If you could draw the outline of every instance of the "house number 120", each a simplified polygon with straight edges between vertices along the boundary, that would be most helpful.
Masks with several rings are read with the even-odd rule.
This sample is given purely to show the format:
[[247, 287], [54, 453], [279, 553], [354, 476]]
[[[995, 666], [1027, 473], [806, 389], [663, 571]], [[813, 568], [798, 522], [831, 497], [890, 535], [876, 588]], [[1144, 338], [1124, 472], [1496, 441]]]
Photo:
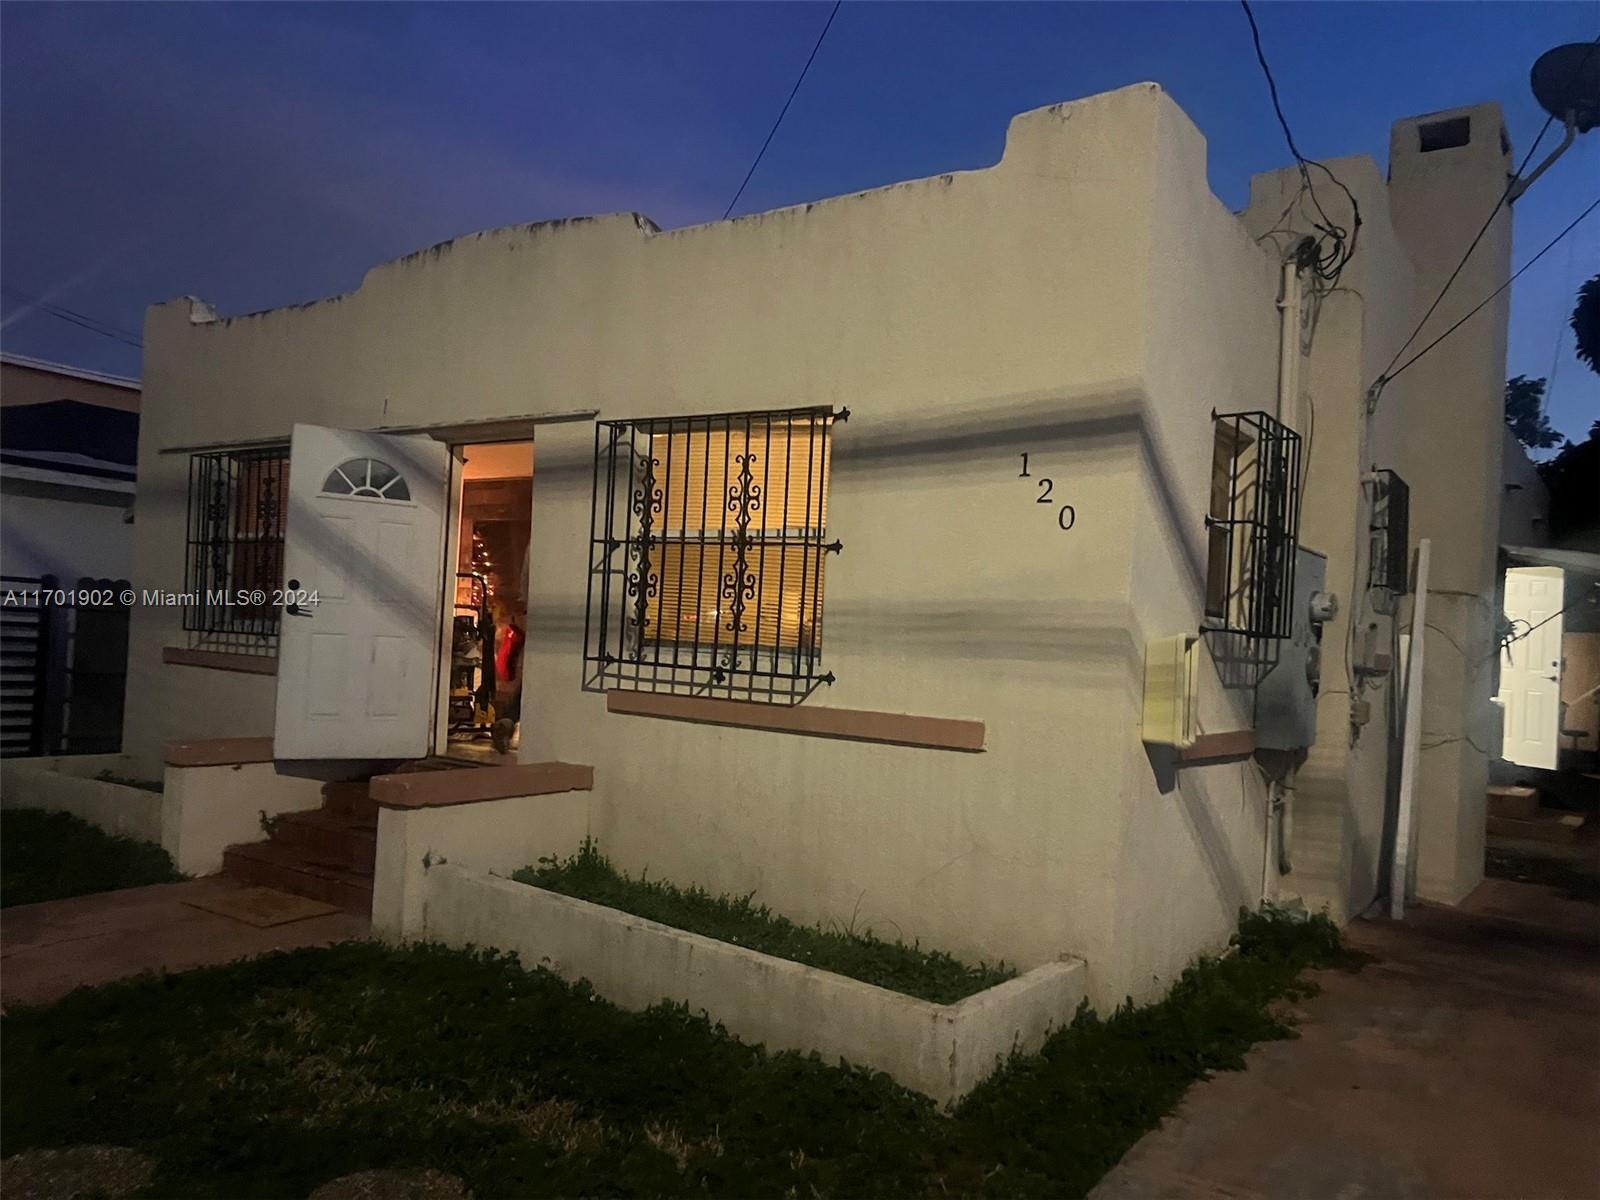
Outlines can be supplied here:
[[[1071, 530], [1075, 523], [1075, 507], [1064, 503], [1058, 511], [1058, 526], [1063, 530]], [[1039, 478], [1040, 492], [1035, 502], [1041, 504], [1052, 504], [1053, 481], [1048, 478]], [[1027, 452], [1021, 453], [1022, 465], [1019, 478], [1031, 478], [1028, 468], [1029, 456]]]

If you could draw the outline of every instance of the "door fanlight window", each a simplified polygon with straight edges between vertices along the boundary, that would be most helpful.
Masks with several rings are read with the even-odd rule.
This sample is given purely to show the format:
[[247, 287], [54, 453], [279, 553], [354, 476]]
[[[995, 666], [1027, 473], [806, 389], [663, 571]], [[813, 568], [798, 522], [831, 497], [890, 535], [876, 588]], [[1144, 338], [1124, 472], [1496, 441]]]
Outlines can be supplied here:
[[374, 458], [355, 458], [347, 461], [334, 469], [325, 480], [322, 490], [325, 495], [353, 496], [392, 501], [410, 501], [410, 494], [406, 481], [391, 465]]

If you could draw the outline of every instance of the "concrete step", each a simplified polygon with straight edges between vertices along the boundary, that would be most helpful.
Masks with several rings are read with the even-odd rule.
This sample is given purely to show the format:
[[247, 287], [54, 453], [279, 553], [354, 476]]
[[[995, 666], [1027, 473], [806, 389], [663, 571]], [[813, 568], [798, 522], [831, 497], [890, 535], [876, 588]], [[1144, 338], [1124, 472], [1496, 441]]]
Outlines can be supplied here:
[[274, 820], [269, 841], [291, 850], [309, 861], [337, 864], [358, 874], [371, 876], [375, 863], [377, 822], [326, 809], [283, 813]]
[[325, 810], [362, 820], [376, 822], [378, 807], [370, 795], [369, 782], [365, 780], [326, 782], [322, 789]]
[[1487, 818], [1487, 833], [1495, 836], [1563, 843], [1571, 843], [1577, 839], [1584, 826], [1584, 815], [1557, 810], [1538, 809], [1532, 817], [1516, 818], [1492, 815]]
[[1531, 787], [1511, 785], [1495, 785], [1486, 789], [1491, 816], [1524, 820], [1537, 817], [1540, 810], [1540, 796], [1538, 790]]
[[361, 874], [334, 863], [313, 861], [289, 847], [264, 841], [230, 846], [224, 853], [223, 874], [247, 884], [268, 887], [332, 904], [355, 913], [370, 914], [372, 901], [372, 878], [370, 874]]

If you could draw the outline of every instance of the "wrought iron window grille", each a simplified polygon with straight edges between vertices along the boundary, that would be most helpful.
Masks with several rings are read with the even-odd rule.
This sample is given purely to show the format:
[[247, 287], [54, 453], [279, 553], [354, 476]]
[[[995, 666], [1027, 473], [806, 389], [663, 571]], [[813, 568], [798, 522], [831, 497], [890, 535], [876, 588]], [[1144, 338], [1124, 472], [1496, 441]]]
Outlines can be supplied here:
[[1263, 411], [1213, 414], [1216, 439], [1211, 504], [1206, 520], [1209, 548], [1205, 628], [1252, 641], [1282, 640], [1292, 634], [1292, 609], [1301, 489], [1301, 436]]
[[276, 656], [280, 613], [272, 593], [283, 586], [283, 548], [289, 468], [289, 447], [277, 446], [195, 454], [190, 459], [183, 623], [192, 647], [236, 653]]
[[826, 539], [832, 427], [848, 418], [848, 409], [807, 408], [597, 423], [586, 614], [584, 688], [590, 690], [624, 689], [793, 705], [805, 699], [819, 684], [833, 684], [835, 675], [821, 666], [826, 557], [843, 551], [842, 541]]
[[1374, 471], [1373, 503], [1369, 524], [1369, 589], [1385, 589], [1396, 596], [1407, 594], [1409, 589], [1409, 488], [1405, 480], [1391, 468]]

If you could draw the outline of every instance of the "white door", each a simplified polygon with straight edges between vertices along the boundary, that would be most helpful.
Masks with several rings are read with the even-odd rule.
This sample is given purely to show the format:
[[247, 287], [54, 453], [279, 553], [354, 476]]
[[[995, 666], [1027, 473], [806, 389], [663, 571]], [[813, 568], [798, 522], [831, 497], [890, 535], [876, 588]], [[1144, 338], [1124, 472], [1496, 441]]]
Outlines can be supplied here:
[[1516, 640], [1501, 650], [1500, 702], [1504, 713], [1503, 757], [1511, 763], [1550, 770], [1556, 768], [1560, 719], [1559, 699], [1564, 572], [1556, 567], [1519, 567], [1506, 569], [1504, 610]]
[[449, 452], [444, 445], [426, 437], [378, 435], [300, 424], [293, 426], [284, 556], [285, 609], [281, 617], [274, 753], [278, 759], [359, 759], [422, 757], [429, 753], [438, 647]]

